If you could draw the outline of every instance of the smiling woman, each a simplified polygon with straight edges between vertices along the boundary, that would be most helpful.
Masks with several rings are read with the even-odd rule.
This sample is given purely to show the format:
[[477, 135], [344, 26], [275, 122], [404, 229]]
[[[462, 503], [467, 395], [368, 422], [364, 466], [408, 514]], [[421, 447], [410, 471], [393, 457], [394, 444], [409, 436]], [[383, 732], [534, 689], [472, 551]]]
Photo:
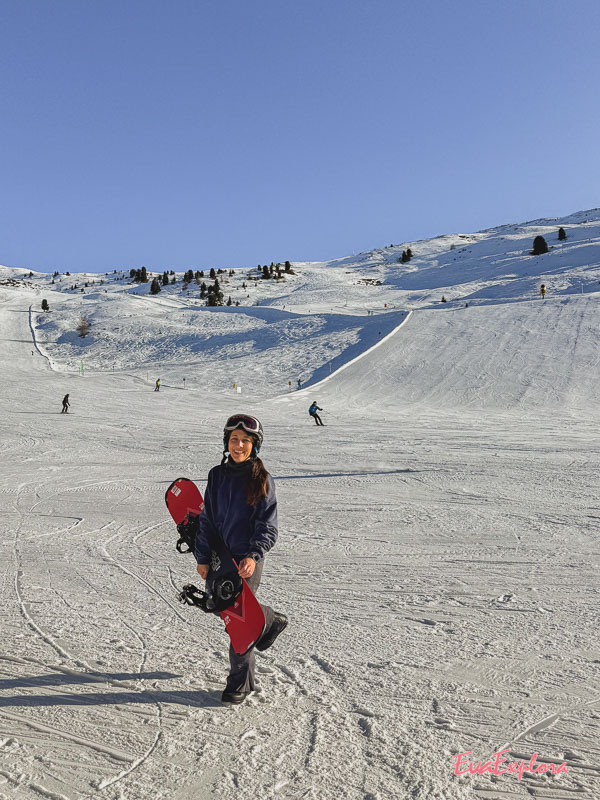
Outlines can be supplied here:
[[[224, 452], [222, 462], [210, 471], [206, 488], [203, 511], [198, 518], [195, 549], [198, 573], [205, 581], [210, 571], [211, 545], [220, 536], [239, 567], [238, 572], [255, 594], [259, 586], [266, 554], [274, 545], [277, 539], [277, 504], [273, 479], [258, 456], [263, 440], [262, 424], [254, 416], [239, 414], [230, 417], [224, 426], [223, 437]], [[224, 702], [241, 703], [254, 688], [254, 647], [241, 656], [230, 647], [230, 672], [222, 698]], [[287, 625], [287, 618], [269, 607], [262, 606], [266, 625], [256, 644], [257, 650], [266, 650]]]
[[253, 446], [253, 440], [250, 434], [248, 434], [240, 430], [235, 430], [230, 434], [228, 447], [230, 456], [236, 463], [241, 463], [247, 460], [250, 456]]

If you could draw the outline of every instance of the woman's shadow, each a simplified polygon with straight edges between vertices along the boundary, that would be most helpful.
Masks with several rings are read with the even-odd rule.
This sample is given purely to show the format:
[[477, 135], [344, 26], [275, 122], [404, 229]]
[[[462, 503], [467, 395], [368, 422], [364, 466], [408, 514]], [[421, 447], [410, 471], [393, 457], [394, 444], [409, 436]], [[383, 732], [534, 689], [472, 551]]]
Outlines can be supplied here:
[[[12, 696], [0, 696], [0, 707], [55, 706], [138, 704], [167, 703], [197, 707], [221, 707], [220, 691], [211, 692], [206, 690], [147, 690], [135, 691], [123, 686], [123, 691], [116, 687], [112, 687], [110, 691], [89, 692], [57, 694], [31, 694], [25, 693]], [[183, 677], [175, 674], [163, 672], [151, 672], [147, 673], [111, 673], [49, 674], [31, 677], [27, 676], [0, 680], [0, 690], [41, 688], [65, 685], [79, 685], [109, 681], [154, 680], [165, 680]]]

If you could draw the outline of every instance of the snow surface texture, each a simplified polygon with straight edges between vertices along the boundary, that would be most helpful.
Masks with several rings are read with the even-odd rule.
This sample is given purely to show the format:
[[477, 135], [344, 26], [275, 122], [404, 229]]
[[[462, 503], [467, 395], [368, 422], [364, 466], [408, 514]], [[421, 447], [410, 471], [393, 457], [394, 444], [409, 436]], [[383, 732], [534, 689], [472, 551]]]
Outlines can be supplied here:
[[[212, 309], [201, 307], [195, 285], [182, 294], [181, 279], [155, 297], [115, 275], [57, 278], [0, 267], [1, 407], [1, 511], [0, 800], [160, 799], [343, 798], [600, 798], [599, 475], [600, 212], [595, 212], [387, 248], [325, 264], [297, 264], [285, 282], [260, 281], [246, 292], [240, 287], [247, 271], [237, 270], [224, 292], [247, 306]], [[209, 468], [219, 461], [223, 418], [239, 408], [261, 416], [265, 429], [264, 461], [275, 477], [280, 507], [280, 540], [267, 562], [259, 597], [288, 614], [292, 623], [270, 651], [257, 655], [259, 688], [240, 708], [224, 707], [219, 700], [228, 666], [227, 639], [219, 620], [177, 604], [175, 590], [195, 576], [193, 559], [174, 552], [175, 533], [162, 497], [171, 480], [184, 474], [203, 486]], [[568, 765], [567, 776], [454, 775], [453, 755], [470, 750], [475, 763], [508, 746], [511, 758]], [[311, 400], [318, 399], [326, 426], [317, 429], [306, 413]], [[540, 232], [552, 251], [536, 258], [527, 253]], [[93, 323], [86, 340], [73, 334], [81, 312]], [[62, 396], [70, 392], [71, 414], [60, 416]], [[415, 255], [407, 265], [397, 261], [407, 245]], [[555, 241], [559, 224], [566, 228], [567, 242]], [[308, 387], [296, 392], [298, 376]]]

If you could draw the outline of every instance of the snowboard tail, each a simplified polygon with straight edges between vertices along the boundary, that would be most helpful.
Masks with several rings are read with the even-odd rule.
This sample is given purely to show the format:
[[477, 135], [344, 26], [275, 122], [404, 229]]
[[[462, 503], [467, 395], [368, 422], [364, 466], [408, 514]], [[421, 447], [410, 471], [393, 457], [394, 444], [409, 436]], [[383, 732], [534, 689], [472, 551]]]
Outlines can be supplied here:
[[[223, 620], [234, 651], [238, 654], [244, 654], [255, 644], [264, 630], [265, 622], [264, 612], [246, 581], [239, 576], [238, 566], [222, 539], [218, 537], [212, 544], [211, 562], [204, 592], [191, 585], [185, 586], [179, 598], [184, 602], [200, 607], [204, 610], [219, 614]], [[170, 485], [165, 494], [165, 501], [170, 514], [177, 525], [180, 536], [176, 546], [179, 552], [193, 552], [193, 534], [194, 520], [201, 512], [204, 505], [202, 496], [194, 482], [186, 478], [179, 478]]]
[[183, 522], [189, 515], [195, 516], [200, 514], [203, 509], [204, 503], [202, 495], [193, 481], [185, 478], [178, 478], [170, 485], [165, 494], [165, 501], [168, 509], [172, 517], [176, 524]]

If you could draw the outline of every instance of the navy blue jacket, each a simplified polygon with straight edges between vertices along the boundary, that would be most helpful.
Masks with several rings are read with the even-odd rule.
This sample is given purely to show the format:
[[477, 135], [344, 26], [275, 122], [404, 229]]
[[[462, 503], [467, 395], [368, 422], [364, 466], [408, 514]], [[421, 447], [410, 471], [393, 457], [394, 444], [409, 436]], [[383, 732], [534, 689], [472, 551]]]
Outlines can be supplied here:
[[204, 508], [198, 519], [195, 548], [196, 561], [200, 564], [210, 564], [211, 543], [217, 534], [221, 536], [236, 561], [249, 556], [259, 562], [276, 542], [278, 534], [277, 523], [277, 504], [273, 478], [268, 476], [268, 495], [254, 506], [250, 506], [246, 501], [246, 484], [251, 462], [243, 462], [239, 465], [230, 461], [210, 469], [204, 497]]
[[319, 410], [324, 410], [318, 406], [316, 402], [313, 402], [310, 407], [308, 413], [311, 415], [315, 415], [318, 409]]

